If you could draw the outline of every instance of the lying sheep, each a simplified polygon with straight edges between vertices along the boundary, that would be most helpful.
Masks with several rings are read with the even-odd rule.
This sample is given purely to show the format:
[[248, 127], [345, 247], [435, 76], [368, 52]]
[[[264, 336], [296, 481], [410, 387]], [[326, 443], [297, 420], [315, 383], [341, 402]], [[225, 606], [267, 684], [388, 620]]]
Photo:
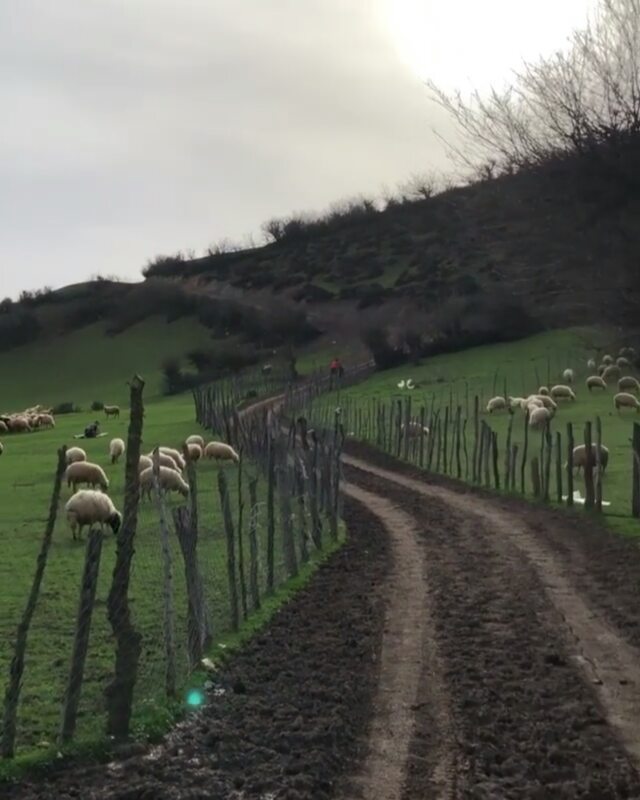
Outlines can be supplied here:
[[603, 364], [606, 366], [612, 365], [614, 362], [614, 360], [612, 356], [607, 354], [603, 356], [601, 360], [601, 364]]
[[627, 369], [631, 368], [631, 364], [627, 358], [621, 356], [616, 359], [616, 364], [621, 370], [626, 368]]
[[629, 390], [636, 392], [640, 392], [640, 384], [636, 378], [632, 376], [625, 376], [620, 378], [618, 382], [618, 388], [619, 392], [623, 392]]
[[607, 366], [603, 372], [602, 377], [605, 382], [613, 381], [617, 381], [621, 376], [621, 370], [616, 364]]
[[[579, 472], [581, 468], [586, 468], [587, 452], [585, 443], [577, 446], [573, 450], [573, 467]], [[600, 462], [603, 474], [608, 466], [609, 451], [606, 446], [600, 444]], [[596, 465], [597, 447], [594, 442], [591, 447], [593, 467]]]
[[574, 372], [573, 370], [568, 368], [563, 371], [563, 381], [564, 379], [567, 384], [572, 384], [574, 380]]
[[209, 459], [213, 458], [217, 460], [231, 460], [238, 464], [240, 459], [239, 456], [231, 446], [225, 443], [214, 441], [207, 443], [204, 452], [204, 456]]
[[203, 437], [199, 435], [191, 435], [185, 440], [185, 444], [189, 445], [190, 444], [196, 444], [200, 446], [203, 450], [205, 446], [205, 442]]
[[158, 448], [160, 452], [170, 456], [182, 471], [185, 467], [185, 462], [183, 456], [177, 449], [161, 446]]
[[72, 447], [66, 450], [66, 461], [67, 465], [78, 462], [84, 462], [88, 459], [86, 453], [82, 448], [76, 447]]
[[595, 370], [597, 365], [595, 359], [591, 358], [587, 361], [587, 366], [591, 371]]
[[75, 494], [78, 484], [86, 484], [94, 488], [98, 485], [102, 491], [106, 492], [109, 486], [109, 482], [103, 470], [99, 465], [85, 461], [79, 461], [69, 465], [65, 473], [65, 477], [68, 486], [72, 487]]
[[120, 411], [119, 406], [115, 405], [103, 405], [103, 409], [107, 418], [112, 416], [119, 419]]
[[571, 401], [575, 401], [576, 397], [575, 393], [569, 386], [563, 385], [556, 385], [551, 388], [550, 392], [551, 396], [554, 400], [565, 399], [570, 399]]
[[614, 396], [613, 400], [615, 409], [619, 411], [622, 408], [633, 408], [637, 411], [640, 410], [640, 401], [632, 394], [624, 392], [620, 392]]
[[487, 413], [492, 413], [495, 411], [504, 410], [508, 407], [504, 397], [498, 396], [490, 399], [487, 404], [486, 409]]
[[125, 445], [124, 441], [120, 438], [115, 438], [110, 442], [109, 449], [109, 454], [111, 459], [111, 463], [115, 464], [118, 460], [125, 452]]
[[543, 408], [533, 408], [530, 412], [528, 426], [533, 429], [540, 429], [544, 427], [552, 417], [552, 413], [549, 409]]
[[98, 524], [104, 533], [104, 525], [108, 524], [115, 535], [118, 531], [122, 522], [122, 517], [109, 497], [101, 492], [86, 490], [81, 490], [73, 495], [65, 505], [66, 516], [72, 531], [73, 539], [81, 538], [83, 526]]
[[[161, 466], [159, 469], [158, 481], [161, 492], [176, 491], [186, 497], [189, 493], [189, 487], [182, 477], [180, 473], [175, 470]], [[141, 498], [146, 496], [150, 498], [153, 487], [153, 468], [147, 468], [139, 475], [141, 494]]]
[[543, 396], [549, 396], [549, 388], [546, 386], [543, 386], [539, 387], [538, 392], [537, 394]]
[[186, 445], [187, 448], [189, 461], [196, 462], [201, 459], [203, 454], [203, 450], [198, 443], [191, 443]]
[[586, 385], [590, 393], [593, 388], [600, 388], [605, 390], [607, 389], [607, 385], [604, 379], [597, 375], [592, 375], [586, 378]]

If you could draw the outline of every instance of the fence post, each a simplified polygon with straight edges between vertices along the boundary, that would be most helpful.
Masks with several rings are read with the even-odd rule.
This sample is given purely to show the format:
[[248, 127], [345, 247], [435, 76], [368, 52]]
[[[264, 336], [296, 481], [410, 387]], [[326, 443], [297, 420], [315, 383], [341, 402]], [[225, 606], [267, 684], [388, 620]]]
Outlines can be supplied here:
[[551, 467], [552, 445], [552, 440], [549, 421], [547, 419], [543, 433], [545, 440], [546, 447], [545, 452], [544, 477], [544, 492], [543, 497], [545, 502], [549, 502], [550, 498], [550, 481]]
[[301, 464], [297, 462], [294, 474], [300, 519], [299, 524], [300, 548], [300, 557], [303, 564], [309, 561], [309, 555], [307, 537], [307, 527], [305, 497], [305, 482]]
[[632, 487], [632, 508], [631, 512], [632, 516], [636, 518], [640, 517], [640, 423], [633, 422], [633, 434], [631, 442], [632, 446], [632, 478], [633, 482]]
[[258, 544], [257, 535], [258, 519], [257, 478], [253, 478], [249, 483], [250, 516], [249, 517], [249, 555], [250, 559], [249, 580], [249, 590], [251, 597], [253, 610], [260, 610], [260, 600], [258, 574]]
[[530, 411], [527, 409], [524, 420], [524, 437], [522, 458], [520, 480], [520, 488], [521, 494], [525, 494], [525, 475], [527, 458], [528, 444], [528, 434]]
[[478, 483], [478, 460], [479, 438], [479, 398], [477, 394], [474, 397], [474, 441], [473, 450], [472, 473], [472, 479], [474, 483]]
[[556, 433], [556, 491], [557, 501], [560, 505], [562, 502], [562, 483], [563, 485], [562, 476], [562, 439], [561, 434], [558, 430]]
[[594, 461], [592, 443], [592, 425], [590, 421], [585, 422], [584, 434], [585, 450], [585, 464], [584, 469], [585, 491], [585, 509], [589, 509], [593, 508], [595, 495], [594, 491], [593, 474], [593, 467]]
[[131, 382], [130, 403], [130, 417], [125, 472], [125, 493], [123, 523], [118, 535], [115, 566], [113, 572], [112, 584], [108, 599], [108, 615], [116, 642], [116, 653], [113, 679], [105, 690], [107, 710], [107, 733], [117, 739], [125, 738], [129, 732], [133, 696], [141, 647], [141, 636], [131, 622], [128, 595], [131, 565], [134, 553], [133, 545], [136, 531], [139, 500], [139, 478], [138, 469], [144, 412], [142, 398], [144, 382], [137, 374]]
[[233, 523], [226, 477], [223, 468], [220, 468], [218, 472], [218, 484], [226, 536], [227, 548], [227, 569], [229, 589], [230, 607], [231, 628], [234, 632], [238, 630], [239, 624], [239, 612], [236, 579], [235, 552], [235, 540]]
[[276, 443], [274, 438], [270, 436], [268, 442], [267, 487], [267, 593], [272, 594], [275, 588], [274, 569], [275, 516], [274, 493], [275, 495], [275, 449]]
[[448, 454], [447, 450], [448, 442], [448, 435], [450, 419], [450, 410], [448, 405], [445, 409], [444, 419], [443, 436], [443, 472], [445, 475], [448, 474]]
[[238, 480], [237, 484], [238, 498], [238, 566], [241, 602], [243, 617], [246, 620], [248, 616], [247, 591], [245, 576], [244, 555], [243, 528], [244, 501], [243, 492], [243, 465], [242, 450], [240, 450], [240, 460], [238, 466]]
[[15, 742], [17, 726], [17, 712], [24, 670], [24, 663], [29, 630], [38, 599], [46, 565], [56, 519], [61, 486], [62, 476], [66, 468], [66, 447], [62, 447], [58, 452], [58, 459], [54, 478], [54, 482], [48, 517], [29, 596], [20, 622], [17, 629], [14, 651], [10, 667], [9, 678], [5, 692], [2, 733], [0, 752], [3, 758], [13, 758], [15, 751]]
[[102, 532], [98, 530], [92, 530], [89, 534], [87, 545], [84, 568], [81, 586], [73, 648], [69, 675], [63, 703], [63, 709], [60, 740], [64, 744], [71, 740], [75, 731], [79, 701], [81, 691], [96, 593], [103, 539]]
[[285, 566], [289, 578], [295, 577], [298, 573], [298, 568], [292, 522], [292, 514], [290, 498], [291, 489], [289, 477], [289, 470], [281, 470], [280, 475], [279, 486], [281, 517], [283, 551]]
[[601, 456], [602, 440], [602, 431], [601, 420], [598, 415], [596, 418], [596, 450], [595, 461], [596, 465], [595, 486], [595, 507], [597, 512], [602, 513], [602, 460]]
[[573, 457], [574, 443], [572, 423], [568, 422], [567, 425], [567, 506], [570, 507], [574, 505], [573, 495], [574, 491], [573, 474]]
[[534, 497], [539, 498], [541, 491], [540, 479], [539, 460], [537, 456], [533, 456], [531, 460], [530, 466], [531, 470], [531, 476], [533, 492]]
[[500, 490], [500, 481], [498, 465], [498, 434], [495, 432], [491, 432], [491, 437], [492, 457], [493, 467], [494, 485], [496, 490]]

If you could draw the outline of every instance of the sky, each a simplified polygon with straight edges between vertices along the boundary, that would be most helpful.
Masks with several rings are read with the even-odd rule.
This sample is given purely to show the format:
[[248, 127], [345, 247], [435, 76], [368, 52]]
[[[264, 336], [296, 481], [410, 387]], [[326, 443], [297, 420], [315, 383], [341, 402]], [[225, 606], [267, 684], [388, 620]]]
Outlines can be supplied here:
[[20, 290], [74, 283], [97, 273], [137, 280], [148, 258], [191, 248], [198, 256], [220, 239], [241, 240], [250, 233], [260, 243], [262, 221], [296, 211], [319, 211], [340, 200], [362, 194], [379, 196], [419, 173], [453, 170], [437, 132], [448, 138], [456, 137], [451, 121], [430, 98], [424, 82], [430, 78], [449, 91], [502, 85], [520, 62], [563, 47], [571, 30], [583, 23], [592, 0], [261, 0], [0, 0], [0, 297], [17, 295]]

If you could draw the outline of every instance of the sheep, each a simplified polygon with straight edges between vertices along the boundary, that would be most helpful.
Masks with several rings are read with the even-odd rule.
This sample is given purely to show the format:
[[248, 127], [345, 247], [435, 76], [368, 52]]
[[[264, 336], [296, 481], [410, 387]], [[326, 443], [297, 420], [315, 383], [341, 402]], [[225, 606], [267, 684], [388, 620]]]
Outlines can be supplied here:
[[115, 438], [110, 442], [109, 449], [109, 454], [111, 459], [111, 463], [115, 464], [118, 460], [125, 452], [125, 445], [124, 441], [120, 438]]
[[115, 405], [103, 405], [103, 409], [107, 418], [112, 416], [119, 419], [120, 411], [119, 406]]
[[606, 382], [617, 380], [621, 377], [621, 372], [620, 368], [616, 365], [608, 365], [605, 369], [602, 375], [603, 380]]
[[182, 470], [185, 468], [185, 463], [183, 455], [176, 449], [162, 446], [158, 448], [160, 452], [170, 456], [175, 462], [178, 467]]
[[67, 449], [65, 458], [67, 465], [74, 463], [81, 462], [85, 462], [87, 458], [86, 452], [81, 448], [77, 447], [72, 447]]
[[[585, 443], [577, 446], [573, 450], [573, 466], [579, 472], [581, 468], [586, 468], [587, 452]], [[608, 466], [609, 451], [607, 447], [603, 445], [600, 445], [600, 463], [603, 474]], [[595, 466], [597, 454], [597, 447], [595, 443], [592, 443], [591, 449], [594, 467]]]
[[630, 360], [635, 359], [636, 355], [634, 347], [626, 347], [622, 347], [619, 352], [619, 356], [626, 358]]
[[602, 375], [608, 366], [605, 364], [600, 364], [597, 369], [597, 372], [599, 376], [603, 376]]
[[508, 407], [504, 397], [498, 396], [490, 399], [487, 404], [486, 410], [489, 414], [495, 412], [493, 411], [504, 410]]
[[4, 447], [1, 441], [0, 444], [0, 455], [2, 455], [4, 451]]
[[73, 488], [75, 494], [78, 484], [87, 484], [93, 488], [99, 485], [102, 490], [106, 492], [109, 486], [109, 482], [103, 470], [99, 465], [85, 461], [81, 461], [70, 464], [67, 468], [65, 475], [67, 485]]
[[[159, 485], [161, 492], [172, 491], [177, 491], [186, 497], [189, 493], [189, 486], [184, 480], [179, 472], [166, 467], [159, 467]], [[141, 492], [142, 497], [146, 496], [150, 498], [153, 485], [153, 467], [144, 470], [139, 476]]]
[[[408, 425], [408, 433], [407, 431], [408, 438], [416, 438], [422, 435], [429, 435], [429, 428], [426, 426], [422, 426], [418, 420], [411, 420]], [[404, 422], [401, 426], [402, 435], [404, 435], [405, 430], [405, 426]]]
[[633, 408], [637, 411], [640, 410], [640, 401], [632, 394], [624, 392], [620, 392], [615, 395], [613, 399], [615, 408], [618, 412], [622, 408]]
[[547, 386], [543, 386], [539, 387], [538, 392], [537, 394], [541, 396], [549, 396], [549, 390]]
[[7, 433], [9, 430], [7, 423], [2, 420], [0, 420], [0, 433]]
[[575, 393], [569, 386], [563, 385], [556, 385], [551, 388], [550, 392], [551, 396], [554, 400], [563, 399], [570, 399], [571, 401], [575, 401], [576, 397]]
[[217, 460], [231, 460], [238, 464], [240, 459], [239, 456], [231, 446], [225, 443], [214, 441], [207, 443], [204, 452], [204, 456], [209, 459], [214, 458]]
[[536, 408], [544, 408], [544, 402], [539, 398], [535, 396], [528, 396], [523, 402], [522, 406], [522, 410], [525, 411], [530, 410]]
[[539, 402], [537, 404], [542, 404], [542, 406], [554, 412], [557, 410], [557, 404], [550, 396], [542, 394], [532, 395], [528, 398], [529, 401], [534, 400]]
[[607, 389], [607, 385], [603, 378], [597, 375], [592, 375], [586, 378], [586, 385], [590, 393], [593, 388], [600, 388], [605, 390]]
[[568, 368], [563, 371], [563, 380], [568, 384], [572, 384], [574, 380], [574, 374], [573, 370]]
[[29, 423], [27, 418], [23, 416], [10, 417], [8, 425], [9, 431], [13, 433], [25, 432], [29, 432], [33, 429]]
[[614, 362], [613, 356], [609, 355], [605, 355], [602, 357], [601, 364], [605, 365], [606, 366], [612, 365]]
[[201, 459], [203, 454], [203, 449], [199, 445], [195, 443], [190, 444], [186, 445], [188, 451], [188, 455], [189, 461], [195, 462]]
[[528, 424], [530, 428], [536, 429], [543, 428], [547, 422], [551, 419], [552, 415], [551, 410], [544, 408], [534, 408], [530, 413]]
[[618, 357], [616, 360], [616, 365], [621, 369], [627, 368], [627, 369], [631, 368], [631, 365], [628, 359], [624, 357]]
[[153, 466], [153, 462], [151, 457], [144, 455], [139, 456], [138, 471], [139, 473]]
[[81, 490], [74, 494], [68, 501], [65, 506], [66, 517], [69, 523], [74, 540], [82, 535], [82, 529], [87, 525], [99, 524], [102, 531], [107, 523], [115, 535], [118, 531], [122, 522], [122, 516], [109, 497], [101, 492], [86, 490]]
[[55, 421], [53, 416], [48, 414], [40, 414], [35, 417], [35, 427], [46, 427], [55, 428]]
[[588, 369], [592, 371], [596, 369], [597, 365], [595, 359], [591, 358], [587, 361], [587, 365]]
[[626, 376], [619, 379], [618, 384], [618, 391], [622, 392], [626, 390], [631, 390], [635, 392], [640, 392], [640, 384], [636, 378], [632, 376]]
[[[159, 454], [159, 462], [160, 466], [168, 468], [181, 473], [182, 469], [171, 456], [161, 451], [160, 450]], [[143, 458], [148, 458], [152, 465], [154, 456], [153, 452], [149, 453]], [[144, 457], [141, 455], [141, 459]]]
[[205, 446], [205, 442], [203, 437], [199, 435], [190, 435], [185, 441], [186, 446], [190, 444], [195, 444], [199, 445], [203, 450]]
[[508, 402], [509, 408], [512, 410], [523, 407], [523, 403], [525, 402], [525, 398], [520, 397], [516, 397], [508, 396]]

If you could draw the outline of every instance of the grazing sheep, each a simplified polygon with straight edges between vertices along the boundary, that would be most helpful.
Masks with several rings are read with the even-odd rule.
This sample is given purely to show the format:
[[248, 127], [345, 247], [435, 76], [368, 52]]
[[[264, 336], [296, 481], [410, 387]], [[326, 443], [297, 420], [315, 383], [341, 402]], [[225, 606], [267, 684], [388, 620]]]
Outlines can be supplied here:
[[103, 532], [105, 523], [109, 525], [114, 534], [117, 534], [122, 522], [122, 517], [109, 497], [101, 492], [86, 490], [81, 490], [73, 495], [65, 505], [66, 516], [72, 531], [73, 539], [81, 538], [83, 526], [98, 524]]
[[55, 428], [55, 421], [53, 416], [48, 414], [40, 414], [35, 417], [35, 427], [42, 427]]
[[191, 443], [186, 445], [188, 451], [188, 455], [189, 461], [195, 462], [201, 459], [203, 454], [203, 450], [199, 445], [195, 443]]
[[630, 360], [635, 359], [636, 355], [634, 347], [627, 347], [620, 348], [619, 356], [626, 358]]
[[588, 369], [592, 370], [592, 371], [596, 369], [597, 365], [595, 359], [591, 358], [587, 361], [587, 365]]
[[124, 441], [120, 438], [115, 438], [110, 442], [109, 449], [109, 454], [111, 458], [111, 463], [115, 464], [118, 460], [125, 452], [125, 445]]
[[190, 444], [195, 444], [199, 445], [203, 450], [205, 446], [205, 442], [203, 437], [199, 435], [191, 435], [185, 440], [185, 444], [189, 445]]
[[499, 410], [504, 410], [508, 407], [504, 397], [498, 396], [490, 399], [487, 404], [486, 409], [487, 413], [492, 413]]
[[523, 411], [531, 410], [535, 408], [544, 408], [544, 403], [541, 399], [536, 396], [528, 396], [523, 402], [522, 407]]
[[79, 461], [69, 465], [65, 473], [65, 477], [68, 486], [72, 487], [74, 493], [76, 492], [78, 484], [87, 484], [93, 488], [99, 486], [101, 490], [106, 492], [109, 486], [109, 482], [103, 470], [99, 465], [85, 461]]
[[158, 448], [160, 452], [170, 456], [182, 471], [185, 467], [185, 462], [183, 456], [177, 449], [161, 446]]
[[0, 442], [0, 455], [2, 455], [4, 451], [4, 448], [2, 442]]
[[81, 448], [77, 447], [72, 447], [66, 450], [66, 461], [67, 465], [74, 463], [81, 462], [85, 462], [87, 458], [86, 452]]
[[112, 416], [119, 419], [120, 411], [119, 406], [115, 405], [103, 405], [103, 409], [107, 418]]
[[153, 462], [151, 457], [142, 454], [139, 458], [138, 471], [139, 473], [153, 466]]
[[537, 394], [541, 396], [548, 396], [549, 394], [549, 388], [546, 386], [540, 386]]
[[528, 424], [531, 429], [542, 429], [551, 418], [552, 414], [550, 410], [545, 408], [535, 408], [530, 411], [529, 421]]
[[0, 420], [0, 433], [7, 433], [9, 430], [8, 425], [2, 420]]
[[[426, 426], [422, 426], [418, 420], [411, 420], [408, 425], [408, 438], [416, 438], [422, 435], [429, 435], [429, 428]], [[401, 426], [402, 435], [404, 435], [405, 427], [404, 422]]]
[[532, 395], [527, 399], [537, 401], [538, 404], [542, 404], [542, 406], [554, 412], [557, 410], [557, 404], [550, 396], [542, 394]]
[[[573, 450], [573, 466], [579, 471], [586, 466], [587, 455], [586, 444], [577, 445]], [[607, 447], [603, 445], [600, 445], [600, 461], [603, 474], [608, 466], [609, 452]], [[595, 467], [597, 454], [597, 447], [595, 443], [592, 443], [591, 448], [593, 463]]]
[[[171, 456], [161, 451], [159, 453], [159, 463], [161, 467], [165, 467], [181, 473], [182, 469]], [[151, 466], [153, 463], [153, 451], [144, 457], [147, 458], [151, 461]]]
[[616, 360], [616, 364], [620, 369], [624, 369], [624, 368], [628, 369], [632, 367], [628, 359], [624, 357], [618, 357]]
[[612, 381], [617, 381], [621, 376], [621, 371], [619, 367], [614, 364], [606, 367], [602, 375], [603, 380], [607, 382]]
[[612, 365], [614, 362], [613, 356], [609, 355], [605, 355], [602, 357], [601, 364], [602, 364], [606, 366]]
[[620, 392], [613, 397], [615, 409], [619, 411], [622, 408], [633, 408], [637, 411], [640, 410], [640, 401], [632, 394], [624, 392]]
[[209, 459], [213, 458], [217, 460], [231, 460], [238, 464], [240, 459], [239, 456], [231, 446], [225, 443], [214, 441], [207, 443], [204, 452], [204, 456]]
[[607, 385], [604, 379], [597, 375], [592, 375], [586, 378], [586, 385], [590, 393], [593, 388], [600, 388], [605, 390], [607, 389]]
[[568, 384], [572, 384], [574, 380], [574, 371], [571, 369], [565, 369], [563, 372], [563, 380]]
[[9, 431], [13, 433], [28, 432], [32, 430], [32, 429], [27, 418], [22, 416], [12, 417], [8, 423]]
[[569, 386], [563, 385], [556, 385], [551, 388], [550, 392], [551, 396], [554, 400], [565, 399], [570, 399], [571, 401], [575, 401], [576, 397], [575, 393]]
[[525, 398], [519, 397], [513, 397], [509, 396], [508, 399], [509, 408], [512, 410], [519, 408], [523, 408], [523, 403], [525, 402]]
[[[189, 493], [189, 487], [182, 477], [180, 473], [175, 470], [161, 466], [159, 469], [159, 486], [162, 493], [169, 491], [177, 491], [186, 497]], [[141, 492], [141, 497], [150, 497], [153, 486], [153, 468], [146, 468], [139, 476]]]
[[625, 376], [620, 378], [618, 382], [618, 391], [623, 392], [629, 390], [636, 392], [640, 392], [640, 384], [636, 378], [632, 376]]
[[608, 366], [604, 364], [600, 364], [597, 369], [597, 372], [599, 376], [602, 376], [607, 367]]

